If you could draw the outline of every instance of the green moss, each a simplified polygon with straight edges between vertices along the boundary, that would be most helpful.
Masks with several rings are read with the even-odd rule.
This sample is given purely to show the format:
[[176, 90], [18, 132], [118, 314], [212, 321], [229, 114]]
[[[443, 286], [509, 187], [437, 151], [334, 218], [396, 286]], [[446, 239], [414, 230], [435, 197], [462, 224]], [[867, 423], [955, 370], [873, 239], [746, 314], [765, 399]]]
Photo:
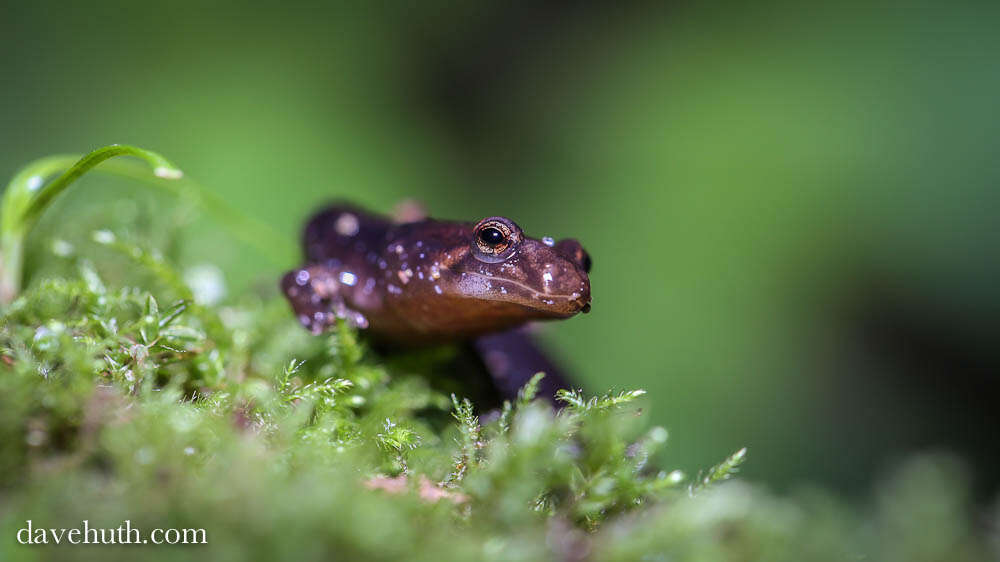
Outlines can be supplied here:
[[[0, 560], [122, 558], [184, 559], [633, 560], [821, 559], [974, 560], [988, 556], [986, 537], [972, 530], [972, 515], [960, 469], [940, 459], [916, 460], [891, 479], [872, 509], [858, 511], [819, 491], [783, 499], [740, 481], [723, 483], [746, 458], [743, 449], [693, 479], [649, 462], [668, 442], [665, 428], [643, 426], [640, 391], [613, 392], [593, 398], [576, 391], [561, 392], [562, 410], [535, 399], [538, 376], [497, 412], [481, 412], [467, 399], [438, 393], [419, 372], [434, 364], [434, 353], [391, 363], [370, 352], [354, 330], [343, 324], [320, 338], [301, 330], [275, 291], [250, 292], [213, 305], [205, 304], [167, 257], [129, 237], [104, 232], [69, 255], [41, 257], [63, 262], [65, 275], [34, 278], [0, 318]], [[207, 531], [207, 545], [102, 547], [20, 545], [13, 539], [29, 518], [40, 527], [118, 526], [127, 519], [136, 528], [199, 528]], [[406, 477], [402, 494], [372, 489], [374, 482], [401, 482]], [[430, 485], [441, 499], [429, 499], [422, 488]], [[132, 264], [127, 268], [110, 267], [116, 259]]]

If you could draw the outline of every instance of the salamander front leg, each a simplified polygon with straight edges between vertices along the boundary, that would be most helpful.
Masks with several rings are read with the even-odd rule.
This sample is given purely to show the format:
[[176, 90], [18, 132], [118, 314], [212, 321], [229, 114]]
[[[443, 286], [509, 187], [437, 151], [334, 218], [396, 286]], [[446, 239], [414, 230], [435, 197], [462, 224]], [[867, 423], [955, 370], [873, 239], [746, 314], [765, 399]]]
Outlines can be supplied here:
[[343, 318], [353, 325], [362, 329], [368, 326], [367, 318], [347, 306], [341, 293], [341, 284], [327, 267], [313, 265], [286, 273], [281, 280], [281, 289], [287, 297], [300, 323], [314, 334], [320, 334], [336, 322], [336, 318]]

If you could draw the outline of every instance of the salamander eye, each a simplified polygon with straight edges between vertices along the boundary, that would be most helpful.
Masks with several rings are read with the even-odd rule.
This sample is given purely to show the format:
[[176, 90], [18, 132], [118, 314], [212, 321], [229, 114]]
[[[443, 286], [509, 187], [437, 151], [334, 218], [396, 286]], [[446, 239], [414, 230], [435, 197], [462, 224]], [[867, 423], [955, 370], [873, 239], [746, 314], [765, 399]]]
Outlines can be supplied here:
[[486, 254], [497, 254], [501, 253], [509, 246], [510, 242], [511, 229], [502, 223], [498, 222], [491, 222], [483, 225], [479, 228], [476, 234], [476, 242], [480, 250]]
[[495, 247], [504, 243], [506, 237], [500, 229], [492, 226], [488, 226], [479, 230], [479, 239], [481, 243], [491, 247]]
[[511, 221], [502, 217], [490, 217], [479, 222], [474, 228], [474, 247], [476, 257], [482, 261], [493, 263], [506, 259], [511, 254], [513, 247], [521, 240], [521, 232], [518, 226]]

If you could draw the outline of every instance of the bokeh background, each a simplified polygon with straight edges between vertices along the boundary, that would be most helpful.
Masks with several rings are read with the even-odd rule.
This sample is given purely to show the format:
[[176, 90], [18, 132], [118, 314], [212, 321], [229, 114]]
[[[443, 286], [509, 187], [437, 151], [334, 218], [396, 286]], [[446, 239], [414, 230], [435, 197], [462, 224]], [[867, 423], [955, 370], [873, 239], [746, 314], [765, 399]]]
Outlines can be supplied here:
[[[649, 390], [648, 416], [671, 431], [670, 466], [705, 467], [745, 444], [751, 451], [744, 475], [782, 489], [814, 481], [848, 494], [866, 493], [880, 470], [914, 451], [944, 449], [968, 459], [981, 493], [996, 490], [1000, 294], [998, 282], [1000, 40], [997, 3], [915, 3], [893, 8], [872, 3], [639, 4], [539, 2], [424, 2], [417, 8], [381, 4], [190, 2], [109, 3], [11, 2], [0, 8], [0, 171], [6, 178], [34, 157], [121, 142], [158, 150], [236, 208], [294, 239], [305, 216], [325, 200], [343, 196], [383, 211], [404, 197], [422, 200], [436, 216], [473, 220], [491, 214], [509, 215], [534, 236], [579, 237], [594, 257], [592, 314], [547, 328], [543, 337], [589, 390], [640, 387]], [[211, 262], [223, 269], [231, 295], [250, 287], [272, 287], [279, 273], [300, 258], [291, 251], [283, 264], [267, 260], [208, 221], [190, 225], [181, 252], [185, 266]], [[113, 197], [132, 198], [136, 186], [124, 182]]]

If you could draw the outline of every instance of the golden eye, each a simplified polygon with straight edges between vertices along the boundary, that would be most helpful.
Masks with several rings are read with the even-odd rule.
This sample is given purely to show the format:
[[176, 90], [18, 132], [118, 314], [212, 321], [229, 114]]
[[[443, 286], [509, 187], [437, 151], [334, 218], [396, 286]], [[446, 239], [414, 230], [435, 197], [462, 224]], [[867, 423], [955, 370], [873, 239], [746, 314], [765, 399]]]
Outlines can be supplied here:
[[511, 229], [505, 224], [496, 220], [495, 222], [486, 222], [479, 227], [476, 233], [476, 242], [479, 250], [486, 254], [494, 255], [502, 253], [507, 249], [511, 242]]
[[516, 251], [522, 239], [522, 233], [519, 227], [512, 221], [504, 217], [494, 216], [482, 220], [474, 226], [470, 243], [475, 258], [482, 262], [489, 263], [498, 263], [510, 258]]
[[479, 238], [480, 242], [491, 247], [496, 247], [505, 242], [505, 236], [501, 230], [492, 226], [487, 226], [489, 227], [482, 228], [479, 233]]

